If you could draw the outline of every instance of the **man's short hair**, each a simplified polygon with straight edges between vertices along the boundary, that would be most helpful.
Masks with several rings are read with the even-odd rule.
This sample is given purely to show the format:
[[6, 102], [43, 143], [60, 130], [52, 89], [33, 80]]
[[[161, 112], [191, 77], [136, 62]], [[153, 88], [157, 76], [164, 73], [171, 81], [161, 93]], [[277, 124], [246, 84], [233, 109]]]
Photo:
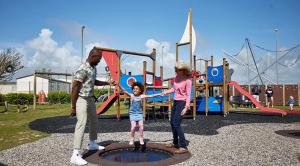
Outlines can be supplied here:
[[96, 47], [92, 47], [94, 48], [90, 50], [92, 51], [89, 52], [89, 56], [98, 55], [103, 55], [100, 53], [102, 53], [100, 49], [97, 49]]

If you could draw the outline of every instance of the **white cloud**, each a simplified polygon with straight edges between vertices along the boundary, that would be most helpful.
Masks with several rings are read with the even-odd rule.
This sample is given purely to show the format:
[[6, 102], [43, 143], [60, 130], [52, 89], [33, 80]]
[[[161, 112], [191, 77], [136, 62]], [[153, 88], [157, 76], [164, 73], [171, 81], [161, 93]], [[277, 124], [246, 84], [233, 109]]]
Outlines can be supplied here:
[[80, 58], [77, 53], [73, 46], [72, 42], [67, 42], [59, 47], [58, 43], [52, 38], [53, 32], [49, 29], [45, 28], [40, 31], [39, 36], [29, 41], [25, 44], [24, 48], [20, 48], [25, 56], [23, 65], [30, 68], [40, 69], [45, 68], [55, 72], [67, 72], [65, 71], [71, 72], [74, 68], [80, 64]]

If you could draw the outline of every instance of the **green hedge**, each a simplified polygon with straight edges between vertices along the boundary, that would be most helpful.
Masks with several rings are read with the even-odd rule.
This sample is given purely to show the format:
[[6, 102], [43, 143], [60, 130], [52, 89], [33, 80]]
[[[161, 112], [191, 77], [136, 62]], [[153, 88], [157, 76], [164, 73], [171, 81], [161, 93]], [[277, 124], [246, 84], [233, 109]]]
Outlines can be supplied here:
[[60, 103], [61, 104], [70, 103], [71, 101], [71, 95], [69, 93], [65, 92], [50, 92], [48, 93], [48, 97], [47, 99], [49, 103], [54, 104]]
[[4, 97], [6, 97], [4, 95], [0, 94], [0, 106], [2, 102], [3, 103], [5, 101]]
[[17, 93], [10, 93], [5, 95], [5, 100], [10, 104], [20, 105], [29, 104], [33, 104], [33, 94]]

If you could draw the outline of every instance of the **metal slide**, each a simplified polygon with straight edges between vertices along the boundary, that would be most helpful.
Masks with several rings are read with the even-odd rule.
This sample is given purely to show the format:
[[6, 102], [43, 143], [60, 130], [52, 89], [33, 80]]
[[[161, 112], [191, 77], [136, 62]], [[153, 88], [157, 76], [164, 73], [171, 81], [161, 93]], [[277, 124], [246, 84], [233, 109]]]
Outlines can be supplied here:
[[231, 85], [233, 86], [242, 94], [248, 97], [253, 103], [254, 104], [260, 109], [265, 112], [274, 113], [280, 114], [283, 115], [287, 115], [287, 112], [279, 109], [273, 108], [268, 108], [259, 103], [255, 98], [241, 87], [237, 82], [233, 81], [232, 81], [227, 85]]
[[96, 112], [98, 115], [101, 114], [105, 113], [113, 104], [116, 100], [117, 100], [118, 96], [115, 92], [113, 95], [109, 96], [109, 98], [100, 106], [101, 107], [97, 109]]

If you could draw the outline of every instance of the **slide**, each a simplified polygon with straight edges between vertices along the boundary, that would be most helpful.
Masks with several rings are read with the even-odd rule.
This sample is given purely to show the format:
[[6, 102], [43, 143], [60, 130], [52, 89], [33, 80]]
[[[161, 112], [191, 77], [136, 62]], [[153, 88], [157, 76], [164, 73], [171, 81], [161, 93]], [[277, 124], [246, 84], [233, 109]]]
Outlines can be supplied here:
[[260, 109], [266, 112], [275, 113], [281, 114], [283, 115], [287, 115], [287, 112], [284, 111], [279, 109], [271, 108], [273, 109], [269, 108], [268, 108], [259, 103], [253, 96], [243, 89], [242, 88], [237, 82], [233, 81], [231, 81], [231, 82], [227, 84], [232, 85], [240, 92], [240, 93], [248, 97], [253, 103], [254, 104]]
[[100, 108], [97, 109], [96, 112], [98, 115], [101, 114], [105, 113], [112, 105], [117, 99], [118, 97], [119, 96], [115, 93], [109, 97], [100, 107]]

